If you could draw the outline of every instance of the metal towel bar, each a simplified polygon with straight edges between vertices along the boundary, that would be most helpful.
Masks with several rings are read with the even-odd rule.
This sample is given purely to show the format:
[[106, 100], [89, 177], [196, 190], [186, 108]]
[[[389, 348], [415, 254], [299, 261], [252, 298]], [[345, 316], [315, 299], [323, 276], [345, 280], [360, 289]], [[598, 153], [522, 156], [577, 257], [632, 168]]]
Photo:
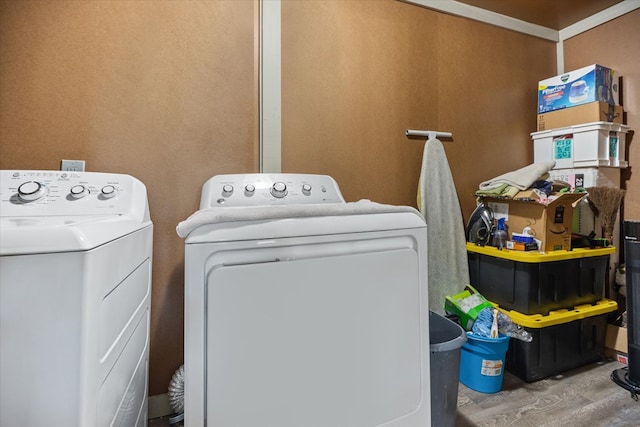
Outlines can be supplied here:
[[442, 132], [427, 130], [426, 131], [422, 130], [413, 130], [407, 129], [405, 133], [407, 137], [426, 137], [428, 141], [434, 139], [438, 137], [445, 138], [452, 138], [452, 133], [448, 132]]

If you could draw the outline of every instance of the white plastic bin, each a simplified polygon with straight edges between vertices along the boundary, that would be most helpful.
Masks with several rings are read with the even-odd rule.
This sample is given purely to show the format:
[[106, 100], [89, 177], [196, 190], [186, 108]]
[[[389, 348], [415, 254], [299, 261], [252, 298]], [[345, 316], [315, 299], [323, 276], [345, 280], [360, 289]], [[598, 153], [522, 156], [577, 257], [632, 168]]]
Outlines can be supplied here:
[[624, 168], [629, 164], [625, 161], [626, 153], [626, 137], [629, 127], [625, 125], [602, 121], [570, 126], [531, 133], [534, 146], [534, 162], [556, 161], [555, 169], [564, 169], [586, 167], [599, 167], [604, 166]]

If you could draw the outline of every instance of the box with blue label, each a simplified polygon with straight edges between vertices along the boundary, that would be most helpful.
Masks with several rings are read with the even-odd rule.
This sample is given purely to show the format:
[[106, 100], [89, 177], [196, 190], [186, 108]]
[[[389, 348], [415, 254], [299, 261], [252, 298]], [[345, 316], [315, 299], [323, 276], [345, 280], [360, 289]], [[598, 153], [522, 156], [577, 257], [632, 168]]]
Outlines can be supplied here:
[[626, 159], [626, 135], [629, 130], [628, 126], [616, 123], [606, 122], [594, 122], [531, 133], [534, 145], [534, 162], [555, 161], [555, 169], [566, 169], [586, 167], [600, 167], [605, 166], [623, 168], [628, 166]]
[[595, 64], [589, 66], [540, 81], [538, 85], [538, 114], [598, 101], [614, 105], [619, 105], [619, 72], [600, 65]]

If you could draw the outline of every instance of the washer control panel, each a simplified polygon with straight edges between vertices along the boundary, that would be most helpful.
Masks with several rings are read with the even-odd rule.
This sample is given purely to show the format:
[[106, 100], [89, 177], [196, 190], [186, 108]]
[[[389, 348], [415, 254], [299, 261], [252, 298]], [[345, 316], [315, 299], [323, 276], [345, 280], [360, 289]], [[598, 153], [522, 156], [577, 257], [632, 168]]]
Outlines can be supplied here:
[[200, 209], [213, 207], [264, 206], [299, 204], [345, 203], [338, 186], [334, 179], [326, 175], [302, 174], [241, 174], [217, 175], [208, 180], [203, 187], [201, 197]]
[[0, 213], [1, 217], [16, 216], [44, 216], [67, 215], [122, 214], [129, 212], [132, 208], [134, 192], [143, 190], [146, 201], [146, 189], [138, 180], [128, 175], [105, 173], [64, 171], [2, 170], [0, 174]]

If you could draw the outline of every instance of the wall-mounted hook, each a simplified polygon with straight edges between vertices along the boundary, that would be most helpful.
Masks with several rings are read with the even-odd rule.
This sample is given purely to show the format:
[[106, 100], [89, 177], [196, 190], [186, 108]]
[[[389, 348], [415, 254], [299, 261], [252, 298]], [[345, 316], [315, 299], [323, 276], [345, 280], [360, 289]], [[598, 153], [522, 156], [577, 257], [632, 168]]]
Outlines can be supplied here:
[[438, 137], [443, 138], [447, 138], [452, 139], [452, 133], [448, 132], [441, 132], [429, 130], [423, 131], [425, 130], [411, 130], [407, 129], [405, 133], [407, 137], [416, 137], [427, 138], [427, 140], [432, 140], [438, 138]]

